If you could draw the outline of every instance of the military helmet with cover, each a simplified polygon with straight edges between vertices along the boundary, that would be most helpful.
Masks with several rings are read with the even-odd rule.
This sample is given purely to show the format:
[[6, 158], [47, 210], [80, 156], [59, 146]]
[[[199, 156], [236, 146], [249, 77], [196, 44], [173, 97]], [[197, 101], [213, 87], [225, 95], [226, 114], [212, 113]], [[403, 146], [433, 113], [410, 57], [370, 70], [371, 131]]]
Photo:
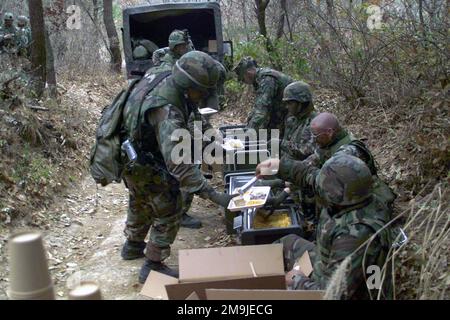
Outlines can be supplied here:
[[242, 58], [239, 62], [233, 69], [233, 71], [237, 74], [238, 78], [239, 81], [243, 81], [245, 72], [250, 68], [254, 67], [257, 68], [257, 64], [256, 60], [249, 56]]
[[169, 39], [169, 49], [173, 51], [176, 46], [182, 44], [190, 45], [188, 32], [180, 30], [179, 30], [175, 30], [170, 34]]
[[133, 51], [133, 58], [139, 60], [143, 60], [148, 59], [150, 58], [150, 54], [146, 48], [142, 45], [138, 45]]
[[321, 197], [331, 205], [335, 205], [346, 206], [358, 204], [369, 198], [372, 193], [373, 178], [369, 169], [365, 163], [359, 158], [349, 155], [344, 154], [330, 158], [323, 166], [317, 178], [318, 191]]
[[4, 21], [10, 20], [10, 21], [14, 20], [14, 15], [10, 12], [6, 12], [4, 15]]
[[18, 15], [17, 21], [18, 25], [24, 26], [28, 25], [29, 21], [29, 20], [26, 16], [22, 15], [20, 15], [19, 17]]
[[192, 88], [209, 91], [216, 88], [220, 75], [220, 69], [214, 59], [207, 54], [199, 51], [190, 51], [181, 57], [174, 65], [172, 75], [175, 83], [183, 89]]
[[297, 81], [290, 84], [284, 89], [283, 100], [284, 101], [296, 101], [302, 103], [311, 102], [312, 100], [312, 94], [310, 88], [310, 86], [306, 83], [301, 81]]

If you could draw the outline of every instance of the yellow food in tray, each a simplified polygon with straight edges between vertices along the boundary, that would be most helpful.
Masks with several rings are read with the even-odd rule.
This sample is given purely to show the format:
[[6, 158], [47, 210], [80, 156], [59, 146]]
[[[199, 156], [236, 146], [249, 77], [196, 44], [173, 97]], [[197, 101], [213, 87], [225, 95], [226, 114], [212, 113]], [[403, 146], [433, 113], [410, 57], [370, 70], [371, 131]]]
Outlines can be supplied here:
[[266, 219], [261, 213], [261, 210], [258, 210], [255, 215], [253, 223], [253, 228], [256, 229], [279, 228], [283, 228], [288, 227], [292, 224], [290, 216], [288, 211], [275, 212], [270, 216]]

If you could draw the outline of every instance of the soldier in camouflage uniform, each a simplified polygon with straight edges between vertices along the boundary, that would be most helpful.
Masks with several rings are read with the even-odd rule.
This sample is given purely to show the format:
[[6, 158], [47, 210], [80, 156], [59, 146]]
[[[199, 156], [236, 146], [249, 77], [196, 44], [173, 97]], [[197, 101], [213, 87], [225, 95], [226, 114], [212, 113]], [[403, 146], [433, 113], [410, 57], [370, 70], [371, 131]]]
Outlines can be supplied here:
[[[305, 160], [308, 156], [312, 155], [317, 147], [312, 137], [310, 125], [311, 121], [317, 114], [313, 104], [313, 98], [309, 85], [300, 81], [292, 83], [285, 88], [284, 93], [283, 100], [287, 106], [288, 112], [285, 124], [285, 133], [280, 145], [281, 153], [283, 157], [287, 157], [294, 160]], [[301, 206], [305, 220], [304, 229], [306, 238], [314, 238], [316, 220], [315, 213], [315, 199], [314, 194], [310, 188], [302, 190], [294, 186], [290, 186], [290, 195], [297, 205]]]
[[385, 205], [392, 208], [396, 196], [389, 186], [378, 176], [374, 158], [370, 151], [362, 141], [358, 140], [350, 133], [340, 126], [338, 120], [333, 114], [327, 113], [321, 113], [311, 121], [311, 126], [312, 134], [318, 146], [314, 154], [307, 158], [308, 162], [320, 168], [326, 161], [335, 155], [344, 154], [354, 155], [364, 161], [368, 166], [373, 176], [374, 182], [374, 192]]
[[[292, 270], [286, 275], [287, 284], [294, 289], [301, 290], [325, 290], [329, 284], [333, 274], [344, 260], [349, 257], [350, 261], [345, 274], [344, 288], [341, 298], [346, 299], [365, 299], [377, 297], [377, 290], [369, 290], [365, 280], [369, 276], [366, 272], [368, 266], [376, 265], [382, 270], [391, 246], [392, 239], [390, 227], [385, 225], [391, 220], [391, 211], [373, 194], [372, 187], [373, 179], [369, 168], [362, 160], [350, 155], [343, 154], [330, 158], [320, 170], [304, 161], [296, 161], [285, 158], [281, 160], [270, 159], [260, 164], [256, 170], [259, 175], [262, 167], [279, 166], [279, 177], [291, 182], [300, 187], [310, 186], [318, 197], [322, 197], [322, 205], [317, 232], [317, 242], [315, 246], [311, 243], [295, 235], [290, 235], [278, 241], [283, 244], [286, 271]], [[302, 256], [305, 251], [309, 251], [313, 262], [314, 270], [311, 277], [307, 277], [300, 271], [292, 269], [297, 259]], [[388, 273], [382, 287], [382, 298], [391, 298], [391, 279]]]
[[18, 37], [20, 38], [19, 43], [19, 50], [23, 55], [28, 56], [30, 55], [30, 46], [32, 41], [32, 37], [31, 30], [29, 26], [29, 21], [27, 17], [22, 15], [18, 17], [17, 21]]
[[[193, 50], [193, 45], [187, 31], [174, 30], [169, 37], [169, 46], [166, 54], [157, 65], [163, 68], [167, 68], [171, 69], [182, 55]], [[190, 210], [194, 196], [194, 194], [186, 192], [183, 192], [183, 211], [181, 223], [182, 227], [197, 229], [202, 227], [202, 224], [200, 220], [187, 214], [189, 210]], [[209, 123], [201, 116], [196, 107], [192, 107], [193, 112], [189, 115], [188, 126], [192, 137], [194, 137], [194, 121], [202, 121], [202, 133], [211, 127]], [[211, 94], [208, 100], [212, 97], [217, 97], [217, 94]], [[157, 53], [155, 57], [159, 57], [160, 53]]]
[[284, 131], [284, 123], [287, 112], [286, 108], [282, 104], [283, 92], [288, 85], [293, 82], [292, 78], [278, 71], [267, 68], [258, 68], [256, 61], [250, 57], [244, 57], [234, 69], [240, 81], [253, 86], [256, 93], [256, 100], [252, 111], [247, 120], [247, 127], [258, 131], [260, 129], [280, 129], [280, 137], [283, 137]]
[[[205, 99], [216, 87], [220, 71], [214, 59], [201, 52], [193, 51], [186, 54], [175, 64], [172, 73], [146, 95], [146, 88], [158, 72], [156, 67], [153, 73], [148, 73], [133, 89], [124, 108], [124, 138], [130, 139], [137, 151], [139, 160], [135, 165], [127, 168], [123, 175], [130, 194], [129, 209], [125, 231], [127, 239], [121, 254], [129, 259], [141, 257], [145, 245], [146, 247], [145, 255], [146, 259], [140, 271], [139, 282], [144, 283], [150, 271], [154, 270], [177, 277], [176, 272], [162, 263], [170, 254], [170, 247], [177, 234], [183, 207], [183, 192], [194, 194], [226, 207], [232, 196], [217, 192], [209, 185], [195, 164], [175, 163], [171, 156], [173, 150], [180, 141], [172, 141], [171, 137], [175, 130], [180, 129], [188, 130], [188, 119], [193, 106]], [[146, 245], [144, 240], [151, 226], [150, 241]]]
[[282, 156], [286, 155], [296, 160], [303, 160], [315, 152], [316, 146], [313, 140], [310, 128], [311, 121], [317, 114], [314, 108], [310, 86], [303, 82], [300, 81], [289, 84], [284, 90], [283, 101], [287, 107], [288, 111], [285, 123], [285, 131], [280, 148], [282, 152]]
[[174, 30], [169, 37], [169, 50], [167, 54], [160, 60], [162, 64], [174, 65], [177, 60], [186, 53], [190, 51], [194, 50], [194, 48], [188, 32], [187, 30]]
[[157, 66], [161, 65], [162, 61], [161, 61], [164, 57], [169, 51], [169, 47], [165, 47], [163, 48], [157, 49], [157, 50], [153, 52], [152, 60], [153, 66]]
[[12, 13], [7, 12], [4, 16], [4, 23], [0, 30], [0, 52], [11, 53], [17, 53], [18, 45], [19, 44], [18, 37], [18, 31], [14, 24], [14, 17]]

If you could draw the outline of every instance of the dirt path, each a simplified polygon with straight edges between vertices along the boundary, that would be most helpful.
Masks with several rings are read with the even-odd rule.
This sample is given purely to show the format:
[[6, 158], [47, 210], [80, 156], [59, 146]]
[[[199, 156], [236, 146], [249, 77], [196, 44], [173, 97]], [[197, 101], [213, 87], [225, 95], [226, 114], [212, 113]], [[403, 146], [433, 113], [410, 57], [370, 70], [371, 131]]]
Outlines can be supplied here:
[[[49, 265], [56, 289], [57, 299], [63, 299], [67, 298], [68, 289], [78, 280], [93, 280], [100, 284], [104, 296], [108, 299], [138, 299], [141, 286], [136, 279], [143, 259], [132, 261], [123, 261], [120, 256], [120, 250], [125, 239], [123, 233], [127, 204], [127, 192], [122, 184], [114, 184], [98, 189], [90, 177], [86, 177], [79, 185], [69, 190], [66, 197], [59, 199], [52, 208], [45, 213], [37, 213], [49, 215], [52, 219], [43, 231], [45, 244], [48, 251]], [[221, 212], [218, 207], [208, 202], [196, 197], [190, 211], [192, 215], [200, 218], [203, 223], [203, 228], [196, 230], [181, 228], [173, 247], [172, 255], [167, 262], [171, 266], [177, 266], [178, 249], [195, 248], [226, 245], [233, 241], [231, 237], [226, 235]], [[6, 258], [3, 254], [0, 270], [0, 299], [7, 299], [6, 292], [8, 286]], [[6, 239], [1, 243], [6, 247]]]

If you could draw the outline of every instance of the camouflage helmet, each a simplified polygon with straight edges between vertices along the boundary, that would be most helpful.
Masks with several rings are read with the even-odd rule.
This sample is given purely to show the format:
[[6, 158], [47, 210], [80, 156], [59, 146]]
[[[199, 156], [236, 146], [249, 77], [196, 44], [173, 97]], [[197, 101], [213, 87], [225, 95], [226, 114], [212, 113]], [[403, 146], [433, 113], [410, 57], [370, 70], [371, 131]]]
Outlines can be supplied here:
[[344, 154], [333, 157], [326, 161], [317, 177], [318, 190], [321, 197], [330, 204], [345, 206], [357, 204], [362, 202], [370, 197], [372, 193], [372, 188], [373, 180], [371, 172], [365, 163], [359, 158], [349, 155]]
[[169, 46], [170, 50], [174, 51], [175, 46], [182, 44], [190, 45], [189, 44], [189, 37], [186, 31], [176, 30], [175, 30], [170, 34], [169, 39]]
[[7, 11], [4, 15], [4, 21], [9, 20], [14, 20], [14, 15], [12, 13], [8, 12]]
[[199, 51], [190, 51], [177, 60], [173, 68], [173, 72], [172, 73], [175, 83], [184, 89], [193, 88], [207, 90], [215, 89], [220, 76], [220, 71], [215, 60], [207, 54]]
[[27, 25], [29, 23], [29, 19], [26, 16], [22, 15], [20, 16], [18, 16], [17, 21], [17, 23], [23, 25]]
[[148, 51], [143, 45], [138, 45], [133, 51], [133, 55], [134, 59], [141, 60], [145, 59], [149, 59], [150, 55]]
[[234, 67], [233, 71], [237, 74], [238, 78], [239, 81], [243, 81], [244, 74], [247, 70], [248, 69], [254, 67], [256, 68], [257, 66], [257, 62], [253, 58], [248, 56], [241, 59], [239, 63]]
[[301, 81], [297, 81], [288, 85], [284, 90], [283, 99], [283, 101], [296, 101], [302, 103], [307, 102], [311, 102], [312, 100], [312, 94], [310, 88], [310, 86], [306, 83]]

